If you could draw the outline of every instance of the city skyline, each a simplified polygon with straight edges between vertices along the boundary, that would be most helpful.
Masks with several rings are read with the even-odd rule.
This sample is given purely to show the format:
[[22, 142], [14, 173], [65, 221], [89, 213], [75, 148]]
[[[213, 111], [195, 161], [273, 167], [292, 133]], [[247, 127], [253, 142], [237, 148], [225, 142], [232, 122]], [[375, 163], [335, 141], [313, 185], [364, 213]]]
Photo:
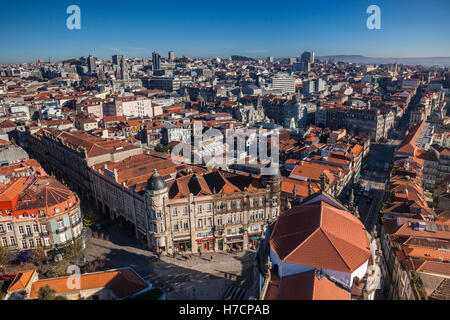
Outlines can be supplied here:
[[[0, 15], [6, 49], [0, 53], [0, 64], [32, 62], [40, 59], [58, 61], [84, 56], [90, 53], [101, 59], [108, 59], [116, 53], [129, 57], [151, 57], [152, 51], [161, 52], [163, 57], [171, 49], [179, 56], [189, 56], [201, 58], [227, 57], [231, 55], [241, 55], [255, 58], [274, 57], [296, 57], [306, 50], [314, 50], [317, 56], [340, 55], [359, 55], [379, 58], [450, 57], [450, 42], [445, 41], [450, 24], [445, 18], [449, 2], [435, 0], [434, 5], [415, 2], [398, 1], [394, 4], [386, 1], [362, 1], [356, 4], [349, 2], [323, 5], [300, 1], [292, 1], [285, 4], [273, 18], [273, 5], [265, 1], [256, 6], [252, 3], [239, 4], [239, 8], [228, 9], [229, 3], [216, 2], [212, 4], [199, 2], [194, 5], [174, 1], [171, 6], [153, 2], [131, 1], [127, 7], [105, 6], [103, 2], [90, 3], [78, 0], [77, 4], [81, 9], [81, 30], [67, 30], [66, 25], [68, 1], [43, 1], [37, 3], [6, 3]], [[370, 15], [365, 12], [372, 3], [381, 8], [381, 30], [369, 30], [366, 26], [366, 20]]]
[[[0, 14], [1, 45], [0, 54], [0, 301], [101, 300], [172, 301], [169, 307], [158, 306], [167, 315], [215, 318], [238, 316], [279, 318], [276, 301], [347, 300], [355, 301], [410, 300], [450, 300], [450, 54], [448, 0], [412, 1], [401, 0], [257, 1], [130, 1], [43, 0], [36, 3], [29, 0], [3, 4]], [[223, 301], [208, 307], [209, 301]]]

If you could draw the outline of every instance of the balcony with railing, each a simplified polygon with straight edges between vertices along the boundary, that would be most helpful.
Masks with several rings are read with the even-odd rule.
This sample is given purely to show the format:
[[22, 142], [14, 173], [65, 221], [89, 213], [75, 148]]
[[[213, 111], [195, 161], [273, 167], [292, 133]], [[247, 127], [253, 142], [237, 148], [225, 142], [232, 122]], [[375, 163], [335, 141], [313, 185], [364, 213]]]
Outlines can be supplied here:
[[80, 219], [76, 220], [78, 221], [72, 222], [71, 226], [74, 227], [78, 226], [82, 221], [81, 217]]
[[62, 227], [64, 228], [60, 228], [55, 231], [56, 234], [59, 234], [64, 232], [67, 231], [68, 228], [66, 227]]

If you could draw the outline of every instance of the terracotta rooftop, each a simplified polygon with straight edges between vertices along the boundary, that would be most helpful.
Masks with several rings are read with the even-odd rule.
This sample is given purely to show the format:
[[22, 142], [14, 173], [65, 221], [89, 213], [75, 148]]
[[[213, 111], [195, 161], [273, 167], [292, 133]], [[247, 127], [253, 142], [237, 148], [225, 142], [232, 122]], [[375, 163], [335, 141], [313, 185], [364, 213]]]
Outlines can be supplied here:
[[423, 121], [415, 126], [410, 132], [404, 141], [400, 146], [397, 151], [397, 152], [410, 154], [413, 155], [415, 151], [416, 147], [415, 143], [421, 132], [425, 126], [425, 121]]
[[288, 211], [278, 218], [270, 239], [271, 248], [283, 262], [300, 265], [351, 273], [369, 260], [370, 255], [369, 244], [366, 231], [360, 220], [348, 212], [341, 209], [337, 206], [327, 202], [322, 198], [318, 197], [314, 202], [307, 202]]
[[16, 274], [16, 275], [14, 279], [7, 290], [8, 293], [11, 293], [15, 291], [23, 290], [27, 288], [36, 272], [35, 270], [29, 270], [27, 271], [22, 271]]
[[119, 299], [122, 299], [138, 293], [150, 287], [143, 279], [130, 268], [125, 268], [123, 269], [80, 275], [80, 289], [74, 289], [68, 288], [67, 284], [70, 283], [68, 277], [54, 278], [56, 279], [41, 280], [34, 282], [31, 288], [30, 297], [32, 299], [38, 297], [39, 289], [48, 285], [51, 289], [55, 290], [57, 295], [73, 293], [77, 293], [81, 290], [108, 288], [112, 290]]
[[325, 276], [320, 276], [317, 270], [310, 271], [285, 277], [282, 278], [278, 294], [278, 300], [350, 300], [350, 293], [346, 290], [340, 287]]

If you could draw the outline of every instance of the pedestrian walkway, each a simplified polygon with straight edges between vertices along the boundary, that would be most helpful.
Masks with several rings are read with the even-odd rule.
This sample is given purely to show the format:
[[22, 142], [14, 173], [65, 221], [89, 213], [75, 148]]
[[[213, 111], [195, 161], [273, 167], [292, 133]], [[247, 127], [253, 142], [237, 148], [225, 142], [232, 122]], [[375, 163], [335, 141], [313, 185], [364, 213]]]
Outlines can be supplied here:
[[152, 252], [144, 249], [137, 244], [135, 239], [127, 238], [115, 225], [105, 230], [112, 240], [105, 240], [94, 238], [90, 241], [84, 252], [88, 261], [94, 261], [100, 257], [104, 257], [107, 267], [111, 268], [132, 267], [147, 280], [151, 282], [155, 287], [161, 287], [167, 294], [168, 300], [175, 299], [193, 299], [197, 300], [222, 299], [225, 292], [233, 283], [237, 285], [237, 279], [240, 284], [247, 275], [252, 273], [254, 254], [245, 252], [235, 254], [215, 253], [191, 254], [178, 254], [174, 256], [158, 256]]

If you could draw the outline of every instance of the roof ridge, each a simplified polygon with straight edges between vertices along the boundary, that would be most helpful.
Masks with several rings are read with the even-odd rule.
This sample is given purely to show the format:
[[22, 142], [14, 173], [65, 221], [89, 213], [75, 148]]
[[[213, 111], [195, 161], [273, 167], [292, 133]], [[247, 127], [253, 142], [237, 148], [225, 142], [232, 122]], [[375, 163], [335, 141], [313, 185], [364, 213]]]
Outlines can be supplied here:
[[319, 229], [320, 231], [320, 228], [318, 228], [307, 237], [297, 246], [293, 249], [291, 251], [288, 255], [286, 255], [282, 261], [287, 259], [290, 256], [296, 251], [304, 245], [302, 244], [304, 244], [308, 242], [307, 240], [309, 239], [318, 232]]
[[323, 233], [326, 238], [330, 243], [334, 249], [335, 249], [338, 254], [340, 258], [348, 268], [350, 271], [351, 269], [347, 262], [343, 257], [339, 251], [335, 246], [334, 244], [330, 239], [325, 231], [324, 231], [321, 226], [319, 230]]

